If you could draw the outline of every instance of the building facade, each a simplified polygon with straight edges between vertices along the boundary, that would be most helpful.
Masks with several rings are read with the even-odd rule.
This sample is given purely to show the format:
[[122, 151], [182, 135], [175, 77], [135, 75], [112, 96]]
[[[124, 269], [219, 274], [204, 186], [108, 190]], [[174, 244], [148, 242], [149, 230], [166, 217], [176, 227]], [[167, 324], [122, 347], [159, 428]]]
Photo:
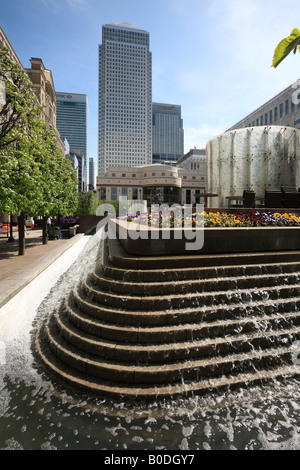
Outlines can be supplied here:
[[56, 124], [62, 138], [66, 138], [67, 139], [71, 149], [74, 150], [76, 154], [80, 153], [79, 158], [82, 158], [82, 165], [83, 169], [82, 182], [81, 186], [83, 191], [86, 191], [87, 171], [87, 150], [88, 134], [87, 130], [88, 126], [88, 97], [84, 94], [70, 93], [56, 92], [57, 102], [57, 113]]
[[190, 204], [195, 205], [197, 200], [199, 203], [200, 194], [205, 192], [205, 182], [201, 175], [191, 170], [182, 169], [160, 164], [155, 164], [138, 167], [118, 167], [112, 168], [103, 176], [97, 177], [97, 196], [99, 200], [117, 201], [121, 198], [126, 198], [129, 200], [143, 200], [147, 201], [147, 205], [165, 203], [170, 205], [175, 204]]
[[190, 150], [187, 154], [183, 155], [177, 162], [177, 166], [181, 168], [185, 168], [185, 169], [194, 171], [198, 173], [202, 173], [201, 174], [205, 181], [206, 177], [206, 150], [204, 149], [197, 149], [195, 148]]
[[176, 162], [184, 153], [184, 138], [183, 121], [181, 117], [181, 106], [161, 103], [152, 103], [152, 152], [153, 158], [152, 162], [155, 163]]
[[98, 140], [99, 144], [98, 155], [98, 174], [104, 176], [110, 167], [133, 167], [152, 163], [151, 119], [152, 99], [152, 55], [149, 49], [150, 38], [148, 32], [126, 23], [105, 24], [102, 28], [102, 43], [99, 47], [99, 123]]
[[95, 169], [94, 158], [90, 157], [89, 160], [89, 177], [88, 182], [90, 191], [95, 189]]
[[249, 127], [274, 125], [294, 127], [295, 128], [300, 129], [300, 80], [298, 80], [292, 84], [253, 112], [241, 120], [229, 129], [229, 131], [241, 128]]
[[61, 149], [63, 154], [65, 154], [65, 146], [57, 127], [56, 123], [57, 109], [57, 102], [55, 88], [51, 70], [46, 69], [41, 58], [30, 58], [31, 68], [25, 69], [31, 80], [39, 103], [43, 108], [45, 118], [55, 132], [58, 144]]

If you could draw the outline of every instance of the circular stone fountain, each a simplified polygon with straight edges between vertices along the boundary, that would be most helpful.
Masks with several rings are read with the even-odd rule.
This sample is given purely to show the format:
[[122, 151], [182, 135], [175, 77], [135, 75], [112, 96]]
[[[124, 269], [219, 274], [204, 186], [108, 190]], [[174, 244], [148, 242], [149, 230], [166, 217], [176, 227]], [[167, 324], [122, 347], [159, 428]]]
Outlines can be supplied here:
[[[56, 262], [4, 307], [0, 311], [0, 339], [6, 345], [6, 363], [0, 365], [0, 450], [99, 450], [108, 452], [120, 450], [145, 450], [163, 453], [174, 450], [178, 453], [195, 450], [274, 449], [300, 449], [299, 428], [300, 387], [298, 378], [274, 379], [267, 383], [235, 390], [215, 391], [201, 396], [179, 397], [173, 399], [153, 400], [148, 403], [125, 400], [121, 397], [109, 399], [68, 387], [60, 377], [56, 378], [47, 368], [40, 367], [40, 360], [32, 355], [32, 337], [41, 323], [51, 314], [80, 280], [85, 278], [95, 264], [99, 241], [94, 237], [83, 247], [78, 244]], [[259, 329], [268, 328], [261, 321]], [[129, 270], [125, 277], [129, 280], [131, 275]]]
[[294, 255], [285, 263], [279, 264], [275, 253], [269, 260], [264, 253], [265, 264], [255, 262], [257, 254], [248, 254], [247, 264], [236, 255], [227, 255], [222, 264], [209, 255], [201, 255], [193, 267], [165, 269], [163, 258], [156, 258], [157, 267], [153, 269], [153, 260], [142, 259], [143, 269], [124, 267], [124, 255], [121, 268], [115, 262], [114, 250], [123, 250], [117, 240], [106, 240], [101, 246], [98, 259], [92, 271], [62, 301], [39, 327], [36, 340], [37, 354], [49, 370], [74, 387], [103, 396], [153, 400], [202, 394], [248, 386], [286, 376], [298, 376], [300, 371], [299, 365], [292, 362], [293, 345], [300, 337], [299, 297], [300, 253]]

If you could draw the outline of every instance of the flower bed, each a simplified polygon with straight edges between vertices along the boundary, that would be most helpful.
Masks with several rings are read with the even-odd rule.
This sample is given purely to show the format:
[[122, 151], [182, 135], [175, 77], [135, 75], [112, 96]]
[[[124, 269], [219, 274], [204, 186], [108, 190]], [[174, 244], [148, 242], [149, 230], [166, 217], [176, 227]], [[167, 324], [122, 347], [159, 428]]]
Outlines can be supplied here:
[[[232, 213], [214, 211], [195, 214], [183, 217], [180, 213], [170, 214], [169, 212], [157, 214], [144, 214], [139, 216], [119, 218], [112, 221], [118, 239], [129, 254], [141, 256], [196, 254], [246, 253], [260, 252], [272, 252], [296, 250], [300, 252], [300, 213], [276, 212], [242, 212]], [[198, 241], [203, 239], [203, 243], [200, 247]], [[193, 247], [190, 242], [194, 243]]]
[[210, 212], [196, 213], [182, 217], [181, 213], [165, 212], [144, 214], [137, 216], [133, 216], [126, 218], [129, 222], [133, 221], [140, 224], [155, 228], [178, 228], [188, 226], [195, 228], [204, 226], [205, 228], [212, 227], [270, 227], [274, 226], [281, 227], [289, 227], [300, 226], [300, 213], [280, 213], [264, 212], [242, 213]]

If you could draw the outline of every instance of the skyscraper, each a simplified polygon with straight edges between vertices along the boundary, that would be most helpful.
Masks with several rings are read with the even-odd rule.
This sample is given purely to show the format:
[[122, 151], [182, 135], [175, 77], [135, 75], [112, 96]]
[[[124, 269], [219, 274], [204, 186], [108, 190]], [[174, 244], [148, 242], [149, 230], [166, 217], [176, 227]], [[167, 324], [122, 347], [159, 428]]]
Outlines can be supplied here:
[[183, 122], [181, 118], [181, 106], [161, 103], [152, 103], [152, 141], [153, 163], [176, 162], [184, 153], [184, 137]]
[[99, 164], [98, 175], [104, 175], [110, 167], [114, 166], [130, 167], [152, 163], [152, 140], [151, 136], [152, 102], [152, 57], [149, 47], [149, 33], [145, 31], [127, 23], [103, 24], [102, 31], [102, 43], [99, 47], [99, 151], [98, 160]]
[[87, 95], [83, 94], [68, 93], [56, 92], [57, 102], [57, 113], [56, 124], [62, 138], [66, 138], [69, 144], [71, 150], [76, 150], [76, 154], [82, 154], [83, 159], [82, 166], [83, 182], [82, 186], [83, 190], [86, 190], [87, 172], [87, 132], [88, 110], [88, 99]]
[[94, 159], [95, 158], [91, 157], [89, 159], [89, 189], [94, 189], [95, 187], [95, 181], [94, 164]]

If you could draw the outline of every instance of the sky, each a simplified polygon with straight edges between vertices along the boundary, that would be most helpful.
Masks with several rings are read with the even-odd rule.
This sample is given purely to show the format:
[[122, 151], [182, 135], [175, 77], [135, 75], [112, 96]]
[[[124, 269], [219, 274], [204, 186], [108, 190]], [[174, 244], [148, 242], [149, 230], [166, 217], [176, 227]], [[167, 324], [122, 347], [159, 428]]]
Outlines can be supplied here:
[[289, 35], [293, 28], [300, 28], [300, 0], [196, 0], [0, 0], [0, 24], [25, 68], [30, 68], [30, 57], [41, 58], [46, 68], [51, 70], [56, 91], [87, 94], [89, 103], [88, 144], [88, 157], [94, 157], [97, 165], [98, 141], [98, 46], [102, 41], [102, 24], [126, 22], [150, 32], [150, 49], [152, 53], [152, 101], [181, 105], [185, 138], [184, 153], [193, 148], [204, 148], [209, 140], [222, 133], [295, 81], [300, 78], [300, 55], [291, 54], [276, 69], [271, 67], [275, 47], [281, 40]]

